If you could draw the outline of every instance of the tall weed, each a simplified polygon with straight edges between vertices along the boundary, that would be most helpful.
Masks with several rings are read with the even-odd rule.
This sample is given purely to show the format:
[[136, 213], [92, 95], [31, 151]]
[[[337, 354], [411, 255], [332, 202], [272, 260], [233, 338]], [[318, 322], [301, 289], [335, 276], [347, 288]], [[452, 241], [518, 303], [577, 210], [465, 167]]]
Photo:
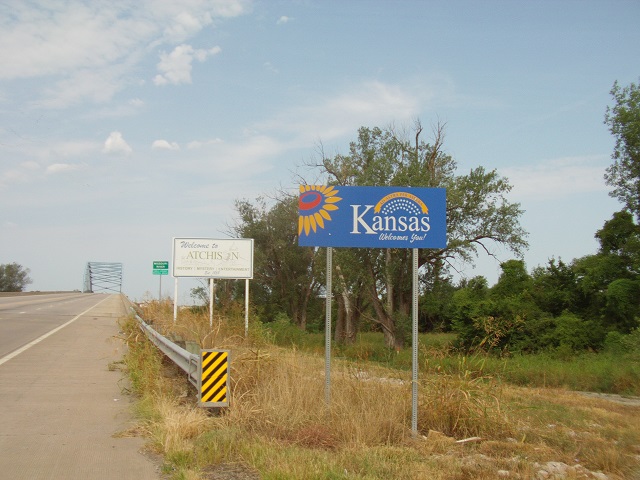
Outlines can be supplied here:
[[[181, 314], [176, 326], [167, 311], [158, 307], [155, 325], [184, 339], [206, 343], [208, 338], [232, 347], [230, 407], [217, 412], [194, 407], [194, 393], [182, 394], [185, 381], [168, 378], [163, 361], [126, 361], [133, 368], [142, 364], [147, 374], [158, 378], [137, 383], [151, 392], [141, 394], [142, 424], [154, 447], [165, 456], [166, 470], [173, 478], [200, 479], [198, 472], [241, 471], [245, 478], [286, 478], [301, 479], [332, 478], [442, 478], [498, 478], [497, 469], [510, 470], [515, 477], [532, 478], [537, 470], [532, 463], [554, 461], [573, 462], [577, 457], [591, 468], [621, 476], [635, 469], [633, 450], [640, 442], [640, 422], [621, 407], [614, 412], [610, 406], [560, 391], [528, 390], [508, 386], [502, 379], [513, 373], [510, 366], [531, 359], [451, 356], [448, 341], [436, 344], [426, 341], [421, 345], [418, 423], [419, 435], [415, 439], [410, 432], [411, 386], [409, 369], [388, 368], [391, 364], [405, 363], [404, 352], [389, 354], [386, 365], [367, 361], [379, 351], [378, 338], [364, 336], [369, 345], [354, 352], [356, 360], [332, 359], [331, 402], [326, 405], [323, 357], [295, 347], [283, 348], [271, 345], [272, 331], [252, 322], [248, 339], [244, 338], [242, 320], [221, 318], [212, 334], [207, 316]], [[132, 326], [127, 337], [134, 356], [155, 356]], [[456, 444], [456, 440], [480, 436], [482, 443]], [[562, 361], [546, 356], [544, 366], [551, 372], [550, 366]], [[617, 445], [625, 454], [617, 454], [605, 445]], [[598, 454], [583, 453], [596, 446], [601, 449]]]

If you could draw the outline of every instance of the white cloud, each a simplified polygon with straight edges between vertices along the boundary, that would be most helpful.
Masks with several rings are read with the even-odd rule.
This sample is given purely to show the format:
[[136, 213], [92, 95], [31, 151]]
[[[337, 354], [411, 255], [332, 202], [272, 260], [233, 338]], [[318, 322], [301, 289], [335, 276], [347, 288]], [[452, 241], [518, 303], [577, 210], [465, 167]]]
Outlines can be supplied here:
[[122, 154], [127, 155], [131, 154], [133, 150], [127, 143], [122, 136], [121, 132], [115, 131], [110, 134], [110, 135], [105, 142], [103, 152], [109, 154]]
[[276, 21], [277, 25], [285, 24], [289, 22], [295, 20], [291, 17], [286, 16], [282, 16]]
[[42, 91], [44, 97], [36, 100], [31, 104], [43, 107], [55, 109], [65, 108], [69, 106], [75, 105], [82, 101], [87, 100], [96, 103], [104, 103], [110, 100], [113, 96], [121, 87], [118, 80], [112, 78], [106, 71], [104, 75], [97, 71], [83, 71], [69, 76], [55, 83], [51, 86], [46, 88]]
[[58, 173], [78, 170], [84, 167], [82, 165], [62, 163], [56, 163], [48, 166], [46, 170], [47, 174], [54, 174]]
[[96, 142], [79, 140], [77, 141], [67, 140], [69, 141], [59, 141], [50, 143], [25, 145], [20, 149], [25, 158], [32, 159], [21, 163], [21, 166], [27, 169], [32, 170], [39, 168], [39, 164], [45, 164], [71, 158], [80, 158], [89, 156], [100, 150], [100, 144]]
[[127, 52], [136, 47], [141, 38], [145, 38], [153, 32], [155, 26], [141, 16], [138, 18], [126, 15], [126, 6], [115, 7], [111, 4], [99, 4], [87, 5], [83, 2], [75, 1], [51, 3], [44, 0], [26, 3], [19, 5], [15, 1], [12, 15], [1, 15], [4, 19], [0, 25], [0, 42], [5, 45], [13, 45], [20, 48], [5, 48], [0, 53], [0, 62], [4, 65], [0, 77], [5, 79], [22, 78], [61, 74], [71, 70], [104, 66], [127, 56]]
[[172, 25], [171, 25], [164, 30], [164, 34], [166, 38], [172, 41], [182, 41], [185, 39], [201, 30], [204, 26], [211, 24], [212, 20], [211, 15], [207, 13], [200, 18], [197, 17], [188, 12], [183, 11], [176, 16]]
[[196, 149], [212, 145], [223, 143], [222, 139], [218, 138], [202, 141], [193, 141], [188, 143], [187, 146], [188, 149]]
[[19, 183], [22, 183], [28, 180], [28, 176], [25, 172], [21, 170], [14, 169], [12, 170], [8, 170], [0, 174], [0, 189], [8, 185]]
[[171, 142], [171, 143], [165, 140], [161, 139], [159, 140], [155, 140], [152, 145], [152, 149], [160, 149], [171, 150], [175, 151], [180, 150], [180, 145], [175, 142]]
[[60, 3], [47, 0], [34, 0], [29, 2], [16, 1], [0, 3], [0, 44], [9, 46], [0, 50], [0, 80], [46, 77], [50, 86], [47, 90], [34, 92], [34, 102], [43, 106], [59, 108], [84, 100], [102, 102], [111, 98], [127, 84], [135, 80], [132, 76], [147, 54], [159, 45], [183, 42], [219, 19], [243, 15], [250, 11], [250, 0], [185, 0], [178, 2], [171, 0], [125, 0], [117, 2], [87, 2], [83, 0], [68, 0]]
[[154, 84], [159, 85], [175, 84], [191, 84], [191, 78], [192, 64], [194, 59], [200, 62], [204, 62], [208, 56], [217, 54], [221, 51], [221, 47], [215, 47], [207, 50], [201, 49], [194, 49], [191, 45], [183, 44], [178, 46], [169, 54], [163, 52], [160, 55], [161, 60], [157, 66], [159, 73], [153, 80]]
[[101, 109], [93, 111], [85, 115], [85, 118], [95, 119], [96, 118], [114, 118], [130, 116], [140, 113], [145, 104], [143, 100], [137, 99], [132, 99], [125, 103], [115, 105], [111, 102]]
[[208, 26], [214, 23], [216, 19], [232, 18], [246, 14], [251, 12], [251, 0], [182, 0], [178, 3], [174, 0], [144, 0], [146, 10], [152, 9], [155, 13], [155, 17], [164, 23], [163, 32], [163, 40], [169, 43], [183, 42], [186, 38], [193, 35]]
[[417, 116], [423, 106], [425, 99], [402, 87], [375, 81], [361, 84], [347, 92], [321, 98], [310, 99], [309, 106], [289, 109], [272, 119], [257, 125], [257, 129], [293, 135], [293, 141], [302, 145], [308, 145], [319, 140], [331, 140], [354, 134], [360, 126], [384, 126], [395, 121], [400, 122], [409, 121]]
[[31, 160], [29, 161], [21, 162], [18, 166], [22, 168], [9, 169], [0, 174], [0, 188], [7, 185], [27, 182], [31, 177], [30, 172], [34, 172], [40, 168], [40, 165], [36, 162]]
[[543, 162], [537, 165], [531, 165], [520, 167], [512, 167], [501, 169], [500, 173], [505, 176], [513, 187], [512, 196], [518, 199], [532, 199], [539, 198], [544, 199], [564, 197], [579, 193], [600, 192], [608, 190], [603, 178], [606, 166], [609, 159], [606, 155], [595, 155], [583, 157], [567, 157]]
[[273, 161], [288, 150], [288, 145], [270, 136], [262, 134], [250, 134], [242, 137], [239, 141], [226, 143], [218, 139], [202, 142], [190, 142], [177, 169], [193, 168], [203, 172], [215, 172], [219, 180], [224, 176], [224, 181], [228, 179], [253, 178], [273, 168]]

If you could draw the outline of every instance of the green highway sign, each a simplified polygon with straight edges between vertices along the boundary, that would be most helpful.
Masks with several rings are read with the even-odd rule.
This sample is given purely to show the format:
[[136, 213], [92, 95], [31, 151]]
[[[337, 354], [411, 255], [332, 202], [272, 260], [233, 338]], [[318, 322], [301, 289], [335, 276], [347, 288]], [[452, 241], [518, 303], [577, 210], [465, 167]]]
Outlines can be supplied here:
[[169, 262], [167, 261], [154, 261], [153, 264], [153, 274], [156, 275], [168, 275], [169, 266]]

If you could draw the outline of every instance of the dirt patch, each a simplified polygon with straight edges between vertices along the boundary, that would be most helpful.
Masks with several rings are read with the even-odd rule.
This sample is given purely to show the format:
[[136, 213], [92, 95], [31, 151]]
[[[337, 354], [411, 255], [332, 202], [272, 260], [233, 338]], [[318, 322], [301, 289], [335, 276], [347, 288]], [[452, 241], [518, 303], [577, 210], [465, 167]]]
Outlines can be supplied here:
[[241, 464], [225, 463], [208, 467], [202, 471], [203, 478], [213, 480], [260, 480], [260, 476], [258, 472], [245, 465]]
[[596, 398], [606, 400], [625, 405], [632, 406], [636, 406], [640, 407], [640, 397], [629, 396], [625, 396], [617, 394], [611, 394], [592, 392], [575, 392], [581, 395], [592, 398]]

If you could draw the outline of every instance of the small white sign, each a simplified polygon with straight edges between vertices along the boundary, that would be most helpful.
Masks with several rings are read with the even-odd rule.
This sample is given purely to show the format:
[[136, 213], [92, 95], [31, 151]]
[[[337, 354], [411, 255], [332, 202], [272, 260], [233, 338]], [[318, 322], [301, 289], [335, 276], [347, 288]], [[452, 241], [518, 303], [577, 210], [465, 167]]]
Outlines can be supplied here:
[[222, 239], [200, 238], [173, 238], [173, 277], [199, 277], [221, 279], [253, 279], [253, 239]]

